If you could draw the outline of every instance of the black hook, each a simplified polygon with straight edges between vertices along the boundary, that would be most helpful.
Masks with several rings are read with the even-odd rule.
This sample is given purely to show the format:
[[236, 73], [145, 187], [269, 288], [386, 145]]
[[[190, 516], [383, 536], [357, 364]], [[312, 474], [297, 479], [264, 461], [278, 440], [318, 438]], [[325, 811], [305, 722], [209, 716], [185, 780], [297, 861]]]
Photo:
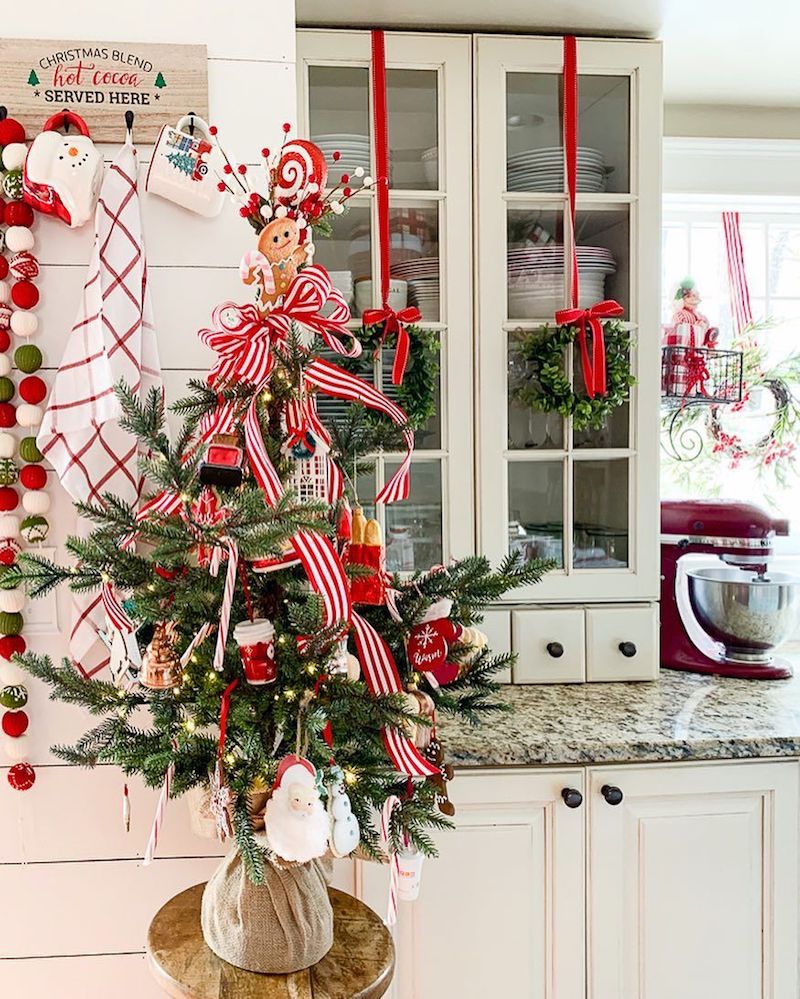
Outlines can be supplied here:
[[6, 119], [8, 114], [6, 106], [2, 105], [0, 107], [0, 122]]
[[135, 116], [133, 110], [126, 110], [124, 116], [126, 127], [129, 137], [132, 137], [132, 130]]
[[65, 135], [68, 134], [70, 125], [69, 125], [67, 109], [63, 109], [63, 126]]
[[194, 123], [194, 119], [197, 115], [193, 112], [189, 112], [189, 116], [190, 120], [189, 125], [189, 132], [190, 136], [194, 136], [195, 127]]

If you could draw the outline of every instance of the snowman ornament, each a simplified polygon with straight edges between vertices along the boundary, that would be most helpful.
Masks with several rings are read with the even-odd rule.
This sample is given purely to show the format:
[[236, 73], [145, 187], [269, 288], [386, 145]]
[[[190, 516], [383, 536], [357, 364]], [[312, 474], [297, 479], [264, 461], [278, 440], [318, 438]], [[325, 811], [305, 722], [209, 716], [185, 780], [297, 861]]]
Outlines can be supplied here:
[[332, 854], [337, 858], [343, 858], [351, 854], [356, 848], [360, 841], [360, 830], [358, 822], [352, 812], [351, 804], [345, 788], [343, 773], [340, 768], [336, 767], [332, 771], [333, 779], [328, 789], [328, 810], [330, 822], [329, 847]]

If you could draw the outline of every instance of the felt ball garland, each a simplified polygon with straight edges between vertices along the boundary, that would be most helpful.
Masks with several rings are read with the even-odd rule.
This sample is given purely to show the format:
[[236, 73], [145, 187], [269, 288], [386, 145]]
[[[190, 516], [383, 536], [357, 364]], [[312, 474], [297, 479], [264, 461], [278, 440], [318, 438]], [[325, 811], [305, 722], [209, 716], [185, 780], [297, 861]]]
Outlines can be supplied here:
[[[34, 212], [22, 199], [22, 170], [27, 151], [24, 128], [0, 109], [0, 222], [6, 226], [0, 233], [0, 433], [0, 712], [5, 757], [15, 762], [8, 772], [8, 782], [16, 791], [30, 790], [36, 779], [35, 771], [25, 759], [28, 749], [28, 693], [22, 672], [13, 664], [13, 658], [27, 650], [23, 631], [25, 592], [4, 576], [15, 563], [21, 539], [33, 544], [44, 542], [50, 528], [46, 516], [51, 500], [45, 491], [47, 476], [35, 438], [44, 414], [42, 406], [47, 396], [47, 385], [37, 372], [44, 362], [40, 348], [29, 341], [38, 331], [38, 319], [34, 312], [41, 296], [35, 282], [40, 276], [40, 265], [35, 253]], [[20, 442], [11, 428], [24, 427]], [[21, 503], [25, 515], [21, 517], [15, 513]]]

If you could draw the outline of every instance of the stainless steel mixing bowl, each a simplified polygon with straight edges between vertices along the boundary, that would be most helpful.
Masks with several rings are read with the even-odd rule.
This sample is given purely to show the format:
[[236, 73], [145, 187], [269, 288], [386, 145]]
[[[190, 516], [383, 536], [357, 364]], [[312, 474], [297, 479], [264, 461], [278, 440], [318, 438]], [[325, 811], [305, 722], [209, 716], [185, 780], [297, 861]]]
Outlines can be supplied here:
[[793, 634], [798, 624], [800, 605], [800, 578], [784, 573], [767, 573], [763, 578], [756, 575], [751, 570], [722, 566], [711, 568], [687, 569], [689, 595], [692, 608], [700, 624], [711, 637], [724, 645], [728, 659], [746, 662], [766, 663], [771, 660], [770, 652]]

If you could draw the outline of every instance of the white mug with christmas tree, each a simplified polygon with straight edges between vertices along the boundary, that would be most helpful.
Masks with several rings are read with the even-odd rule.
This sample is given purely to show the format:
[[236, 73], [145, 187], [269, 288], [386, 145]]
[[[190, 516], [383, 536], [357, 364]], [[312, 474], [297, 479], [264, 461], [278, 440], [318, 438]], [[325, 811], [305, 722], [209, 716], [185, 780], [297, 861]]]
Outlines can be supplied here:
[[218, 189], [219, 180], [217, 173], [219, 152], [207, 122], [195, 115], [189, 114], [179, 120], [176, 126], [164, 125], [159, 134], [145, 181], [145, 190], [205, 217], [216, 217], [222, 208], [224, 193]]

